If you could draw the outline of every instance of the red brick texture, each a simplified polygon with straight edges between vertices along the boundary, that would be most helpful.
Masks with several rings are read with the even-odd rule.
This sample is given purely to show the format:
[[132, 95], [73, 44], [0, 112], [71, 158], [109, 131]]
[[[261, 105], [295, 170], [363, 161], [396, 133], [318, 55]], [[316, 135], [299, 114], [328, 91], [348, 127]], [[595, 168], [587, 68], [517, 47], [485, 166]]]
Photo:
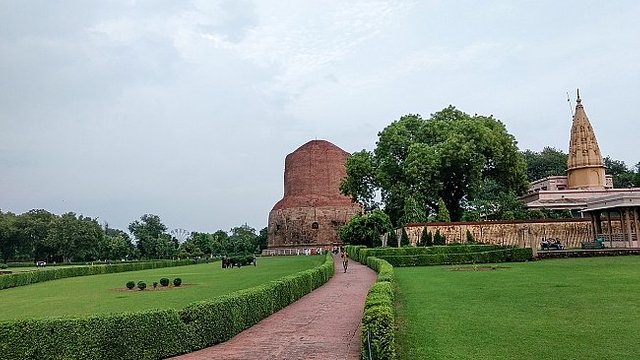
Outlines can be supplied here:
[[342, 195], [339, 190], [340, 181], [346, 176], [345, 162], [350, 154], [326, 140], [314, 140], [305, 144], [286, 157], [285, 162], [284, 185], [284, 197], [275, 204], [269, 215], [268, 229], [269, 233], [268, 248], [307, 245], [330, 245], [338, 240], [337, 230], [353, 216], [361, 211], [360, 206], [351, 202], [350, 198]]

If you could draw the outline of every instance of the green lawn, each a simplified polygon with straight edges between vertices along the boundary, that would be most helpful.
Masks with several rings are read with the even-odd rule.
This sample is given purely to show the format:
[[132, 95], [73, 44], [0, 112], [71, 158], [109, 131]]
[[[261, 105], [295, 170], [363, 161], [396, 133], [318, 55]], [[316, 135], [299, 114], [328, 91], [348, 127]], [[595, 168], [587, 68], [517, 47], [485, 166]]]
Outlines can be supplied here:
[[[137, 311], [146, 309], [181, 308], [192, 302], [207, 299], [238, 290], [258, 285], [303, 270], [319, 266], [324, 260], [324, 256], [293, 256], [291, 257], [271, 257], [259, 258], [256, 266], [246, 266], [241, 268], [222, 269], [219, 261], [212, 263], [129, 272], [69, 278], [0, 290], [0, 320], [54, 317], [79, 317], [94, 314]], [[153, 290], [152, 283], [165, 276], [171, 280], [177, 277], [182, 278], [183, 286], [179, 288]], [[147, 290], [122, 290], [129, 279], [135, 281], [144, 280], [147, 284]]]
[[536, 262], [499, 264], [509, 268], [489, 271], [450, 271], [453, 266], [394, 268], [399, 289], [398, 310], [399, 333], [397, 337], [400, 359], [640, 359], [640, 257], [609, 257], [599, 258], [548, 260]]

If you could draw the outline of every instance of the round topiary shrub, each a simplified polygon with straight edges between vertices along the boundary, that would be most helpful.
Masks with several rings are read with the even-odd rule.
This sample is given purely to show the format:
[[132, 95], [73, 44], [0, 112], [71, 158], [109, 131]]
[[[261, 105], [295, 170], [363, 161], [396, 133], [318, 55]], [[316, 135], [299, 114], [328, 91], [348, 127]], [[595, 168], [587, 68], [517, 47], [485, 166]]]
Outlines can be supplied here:
[[170, 281], [168, 278], [161, 278], [160, 281], [160, 285], [164, 287], [168, 286]]
[[135, 283], [134, 281], [129, 281], [126, 283], [126, 287], [130, 290], [134, 288], [136, 284]]
[[175, 287], [179, 287], [180, 286], [182, 282], [181, 278], [175, 278], [173, 281], [173, 283]]
[[153, 282], [153, 288], [156, 289], [158, 285], [158, 282]]
[[147, 286], [145, 282], [144, 281], [140, 281], [137, 283], [137, 287], [141, 290], [145, 290], [146, 286]]

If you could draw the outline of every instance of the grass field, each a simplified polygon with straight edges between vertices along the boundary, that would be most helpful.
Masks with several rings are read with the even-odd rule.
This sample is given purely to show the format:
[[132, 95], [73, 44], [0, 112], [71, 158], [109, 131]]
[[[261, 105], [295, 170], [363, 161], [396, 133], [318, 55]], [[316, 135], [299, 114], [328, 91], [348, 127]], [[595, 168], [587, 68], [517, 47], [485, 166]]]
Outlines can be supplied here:
[[[79, 317], [95, 314], [138, 311], [149, 309], [181, 308], [192, 302], [203, 300], [264, 283], [293, 273], [320, 265], [324, 261], [324, 256], [293, 256], [291, 257], [271, 257], [259, 258], [257, 266], [247, 266], [240, 268], [222, 269], [219, 261], [213, 263], [111, 274], [77, 277], [0, 290], [0, 321], [6, 320], [51, 317]], [[172, 280], [178, 276], [183, 280], [183, 286], [179, 288], [159, 289], [154, 291], [152, 284], [164, 276]], [[125, 285], [128, 280], [136, 281], [143, 280], [147, 283], [147, 291], [126, 290]]]
[[395, 268], [399, 289], [398, 310], [399, 331], [397, 337], [400, 359], [640, 359], [640, 257], [595, 258], [550, 260], [536, 262], [500, 264], [504, 269], [481, 271], [452, 271], [453, 266]]

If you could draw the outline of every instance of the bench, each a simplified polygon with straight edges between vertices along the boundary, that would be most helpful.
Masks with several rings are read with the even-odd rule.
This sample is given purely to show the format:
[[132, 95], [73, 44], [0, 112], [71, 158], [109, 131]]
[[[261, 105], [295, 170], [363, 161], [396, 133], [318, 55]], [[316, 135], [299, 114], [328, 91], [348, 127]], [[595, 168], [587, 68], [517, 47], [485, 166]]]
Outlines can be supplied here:
[[581, 242], [581, 245], [582, 249], [605, 249], [604, 242], [600, 241], [595, 241], [593, 242]]

